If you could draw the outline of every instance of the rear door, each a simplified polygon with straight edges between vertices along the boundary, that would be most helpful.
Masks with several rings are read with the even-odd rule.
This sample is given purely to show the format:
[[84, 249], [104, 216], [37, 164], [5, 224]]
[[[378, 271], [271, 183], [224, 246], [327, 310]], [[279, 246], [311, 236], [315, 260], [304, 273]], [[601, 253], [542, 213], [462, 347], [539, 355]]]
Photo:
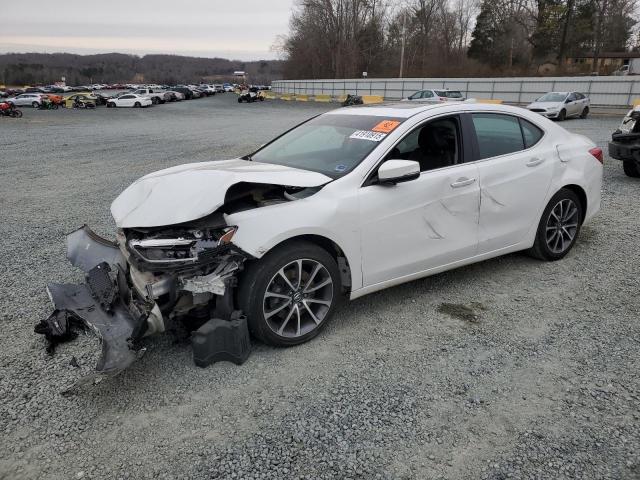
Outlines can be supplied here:
[[544, 131], [532, 123], [518, 116], [499, 113], [474, 113], [472, 117], [476, 136], [476, 149], [475, 153], [479, 170], [480, 194], [479, 241], [478, 254], [487, 253], [514, 245], [524, 240], [531, 229], [537, 227], [551, 181], [557, 154], [554, 146], [544, 141]]

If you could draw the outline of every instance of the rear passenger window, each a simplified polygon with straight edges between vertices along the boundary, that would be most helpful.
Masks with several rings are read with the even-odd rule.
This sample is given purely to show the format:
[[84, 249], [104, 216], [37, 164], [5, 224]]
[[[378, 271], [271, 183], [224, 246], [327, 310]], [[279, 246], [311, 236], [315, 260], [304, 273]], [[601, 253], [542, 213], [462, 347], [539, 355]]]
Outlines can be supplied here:
[[472, 115], [479, 148], [480, 159], [484, 159], [516, 152], [524, 149], [523, 135], [517, 118], [512, 116], [499, 114], [482, 114], [478, 113]]
[[541, 139], [543, 134], [542, 130], [537, 127], [530, 122], [521, 118], [520, 117], [520, 122], [522, 129], [522, 133], [524, 140], [525, 148], [529, 148], [537, 143]]

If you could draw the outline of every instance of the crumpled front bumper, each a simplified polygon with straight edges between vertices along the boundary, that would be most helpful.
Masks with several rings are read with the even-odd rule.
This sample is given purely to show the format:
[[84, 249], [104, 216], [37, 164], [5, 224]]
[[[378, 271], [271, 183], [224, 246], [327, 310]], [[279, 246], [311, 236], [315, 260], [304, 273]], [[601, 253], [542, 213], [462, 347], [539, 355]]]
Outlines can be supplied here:
[[78, 319], [100, 339], [102, 351], [95, 370], [102, 374], [113, 375], [123, 370], [141, 356], [143, 350], [137, 350], [135, 344], [146, 332], [148, 324], [147, 320], [152, 311], [138, 308], [131, 301], [131, 293], [126, 283], [127, 262], [117, 245], [97, 235], [85, 225], [67, 236], [67, 256], [71, 263], [85, 272], [86, 284], [49, 284], [47, 290], [55, 310], [47, 322], [54, 322], [66, 315]]

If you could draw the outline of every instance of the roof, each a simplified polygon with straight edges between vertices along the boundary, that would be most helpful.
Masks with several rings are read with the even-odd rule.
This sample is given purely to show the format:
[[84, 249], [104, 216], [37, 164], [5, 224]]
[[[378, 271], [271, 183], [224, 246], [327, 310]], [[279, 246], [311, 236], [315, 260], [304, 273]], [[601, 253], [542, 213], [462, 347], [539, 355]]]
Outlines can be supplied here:
[[408, 118], [418, 113], [429, 110], [441, 108], [446, 105], [449, 105], [454, 102], [449, 103], [427, 104], [419, 102], [413, 102], [408, 101], [404, 102], [389, 102], [367, 105], [361, 105], [341, 108], [327, 112], [331, 114], [365, 115], [370, 116], [390, 116], [398, 118]]

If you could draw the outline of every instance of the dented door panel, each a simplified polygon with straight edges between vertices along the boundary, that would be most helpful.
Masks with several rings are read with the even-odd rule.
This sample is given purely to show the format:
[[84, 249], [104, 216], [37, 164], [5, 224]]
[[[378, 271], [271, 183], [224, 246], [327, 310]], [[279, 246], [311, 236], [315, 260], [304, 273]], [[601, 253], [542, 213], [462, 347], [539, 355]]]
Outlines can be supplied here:
[[422, 173], [418, 179], [393, 186], [373, 185], [361, 188], [360, 195], [361, 246], [364, 283], [365, 287], [426, 270], [471, 257], [476, 253], [479, 215], [479, 194], [477, 165], [463, 164]]

